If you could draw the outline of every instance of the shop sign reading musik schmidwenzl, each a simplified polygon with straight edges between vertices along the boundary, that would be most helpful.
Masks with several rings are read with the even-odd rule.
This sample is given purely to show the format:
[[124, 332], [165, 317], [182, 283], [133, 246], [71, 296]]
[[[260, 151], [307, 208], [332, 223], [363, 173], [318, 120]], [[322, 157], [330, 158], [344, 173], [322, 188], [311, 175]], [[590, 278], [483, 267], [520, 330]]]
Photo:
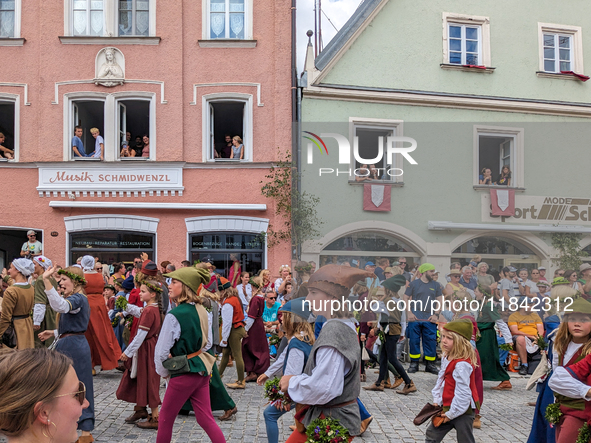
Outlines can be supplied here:
[[531, 196], [515, 195], [515, 216], [492, 216], [490, 194], [482, 194], [481, 206], [482, 222], [506, 222], [528, 224], [577, 225], [591, 225], [591, 198], [543, 196]]

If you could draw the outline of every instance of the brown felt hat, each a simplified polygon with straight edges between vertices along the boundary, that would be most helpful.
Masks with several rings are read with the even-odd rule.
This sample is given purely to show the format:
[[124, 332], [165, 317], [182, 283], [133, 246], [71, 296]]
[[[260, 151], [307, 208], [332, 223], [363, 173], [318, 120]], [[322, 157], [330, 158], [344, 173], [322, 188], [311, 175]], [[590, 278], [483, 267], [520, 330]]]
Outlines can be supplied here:
[[362, 270], [356, 268], [329, 264], [318, 269], [311, 277], [308, 282], [308, 289], [317, 289], [330, 295], [335, 298], [348, 297], [351, 288], [360, 280], [368, 277], [375, 278], [375, 273]]

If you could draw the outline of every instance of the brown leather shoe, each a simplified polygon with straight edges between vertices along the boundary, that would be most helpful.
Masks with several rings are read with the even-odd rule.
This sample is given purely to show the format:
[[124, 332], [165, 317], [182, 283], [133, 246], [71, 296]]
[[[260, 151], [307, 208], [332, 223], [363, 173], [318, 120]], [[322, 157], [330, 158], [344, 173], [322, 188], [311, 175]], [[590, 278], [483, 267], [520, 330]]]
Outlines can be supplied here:
[[252, 374], [247, 376], [244, 380], [246, 382], [256, 382], [257, 378], [258, 378], [257, 374], [253, 374], [255, 373]]
[[88, 435], [90, 436], [80, 436], [76, 442], [77, 443], [90, 443], [94, 442], [94, 439], [92, 435]]
[[390, 378], [389, 377], [383, 382], [383, 386], [385, 389], [389, 389], [393, 387], [392, 386], [390, 383]]
[[237, 408], [236, 406], [232, 409], [226, 410], [222, 416], [220, 417], [219, 418], [220, 421], [225, 421], [230, 420], [233, 415], [237, 413]]
[[369, 426], [372, 421], [373, 421], [373, 417], [371, 416], [366, 419], [362, 421], [361, 420], [360, 435], [362, 435]]
[[411, 383], [404, 386], [404, 388], [395, 392], [398, 394], [405, 395], [409, 395], [407, 394], [418, 391], [413, 381], [411, 379]]
[[146, 409], [143, 409], [139, 410], [135, 410], [133, 414], [125, 419], [125, 422], [131, 424], [135, 423], [140, 420], [142, 419], [146, 419], [150, 417]]
[[391, 385], [391, 389], [395, 389], [399, 387], [403, 382], [403, 379], [400, 377], [396, 377], [394, 383]]
[[136, 423], [136, 426], [143, 429], [158, 429], [158, 418], [154, 419], [151, 415], [148, 419], [148, 420]]
[[360, 374], [360, 381], [362, 382], [366, 382], [366, 374]]
[[382, 384], [378, 385], [374, 383], [368, 386], [363, 386], [364, 391], [365, 390], [372, 391], [384, 391], [384, 387]]
[[505, 380], [507, 381], [503, 381], [498, 385], [494, 387], [491, 387], [491, 390], [496, 390], [501, 391], [512, 390], [512, 386], [509, 380]]
[[236, 381], [236, 382], [228, 384], [226, 384], [227, 387], [231, 389], [245, 389], [245, 381], [239, 382], [241, 381]]
[[481, 417], [480, 415], [476, 415], [474, 420], [473, 423], [473, 428], [478, 429], [482, 428], [481, 427]]

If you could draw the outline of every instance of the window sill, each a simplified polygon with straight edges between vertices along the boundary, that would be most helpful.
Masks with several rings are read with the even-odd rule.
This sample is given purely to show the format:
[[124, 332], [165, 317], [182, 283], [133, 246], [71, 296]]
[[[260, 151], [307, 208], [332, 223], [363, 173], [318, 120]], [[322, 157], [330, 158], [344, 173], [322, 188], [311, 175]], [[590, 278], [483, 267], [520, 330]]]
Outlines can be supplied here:
[[97, 157], [98, 158], [92, 157], [76, 157], [72, 159], [72, 161], [91, 162], [99, 162], [104, 161]]
[[151, 159], [148, 157], [120, 157], [122, 158], [118, 158], [117, 160], [125, 162], [144, 161], [148, 161]]
[[442, 69], [459, 71], [479, 73], [485, 73], [492, 74], [496, 68], [492, 67], [483, 67], [483, 68], [465, 65], [461, 65], [445, 63], [439, 64]]
[[0, 38], [0, 46], [23, 46], [26, 40], [27, 39], [21, 38]]
[[73, 36], [59, 36], [60, 42], [63, 44], [86, 45], [90, 44], [103, 45], [159, 45], [161, 37], [129, 36], [119, 37]]
[[527, 189], [523, 187], [504, 186], [500, 185], [483, 185], [477, 184], [479, 185], [473, 185], [474, 190], [481, 191], [485, 191], [491, 189], [512, 189], [516, 191], [517, 192], [523, 192]]
[[539, 78], [546, 78], [555, 79], [568, 80], [581, 81], [580, 79], [573, 75], [572, 74], [554, 73], [542, 71], [537, 71], [536, 74]]
[[212, 39], [210, 40], [198, 40], [198, 43], [201, 48], [255, 48], [257, 44], [257, 40], [250, 40], [228, 39]]
[[371, 180], [359, 182], [357, 181], [353, 181], [349, 180], [348, 183], [350, 185], [363, 185], [367, 184], [376, 185], [385, 185], [393, 187], [402, 187], [404, 186], [404, 182], [397, 182], [382, 180]]

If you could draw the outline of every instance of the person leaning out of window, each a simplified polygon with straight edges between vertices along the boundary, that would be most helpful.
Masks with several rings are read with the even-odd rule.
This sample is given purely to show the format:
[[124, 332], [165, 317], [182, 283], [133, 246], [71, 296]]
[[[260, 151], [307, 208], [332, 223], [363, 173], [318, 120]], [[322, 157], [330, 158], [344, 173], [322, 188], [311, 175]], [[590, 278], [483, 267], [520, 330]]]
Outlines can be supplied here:
[[483, 168], [479, 177], [479, 184], [482, 185], [489, 185], [493, 184], [492, 179], [492, 172], [490, 168]]
[[5, 137], [3, 133], [0, 133], [0, 158], [13, 159], [14, 159], [14, 150], [9, 149], [4, 146], [5, 141]]
[[230, 157], [230, 158], [234, 159], [238, 159], [240, 160], [244, 159], [244, 146], [242, 143], [242, 139], [238, 136], [234, 136], [232, 139], [232, 151]]
[[98, 128], [91, 128], [90, 131], [92, 135], [95, 139], [95, 151], [89, 157], [100, 158], [100, 160], [104, 160], [104, 140], [102, 136], [100, 136], [100, 132]]
[[511, 186], [511, 172], [508, 166], [506, 165], [502, 168], [501, 173], [495, 183], [497, 185]]

